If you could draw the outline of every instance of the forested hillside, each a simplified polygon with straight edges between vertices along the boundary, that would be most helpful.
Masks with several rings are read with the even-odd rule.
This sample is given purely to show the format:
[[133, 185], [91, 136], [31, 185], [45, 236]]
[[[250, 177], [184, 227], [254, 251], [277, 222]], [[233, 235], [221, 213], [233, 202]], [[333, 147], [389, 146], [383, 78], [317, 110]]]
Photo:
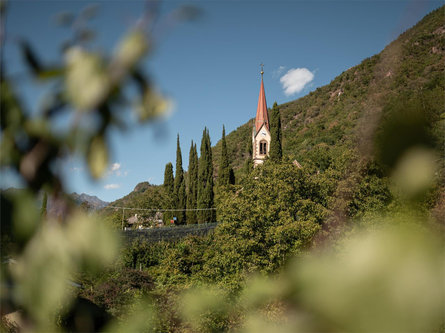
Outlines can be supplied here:
[[[350, 68], [337, 77], [329, 84], [320, 88], [297, 100], [279, 106], [282, 122], [284, 155], [299, 161], [311, 160], [314, 156], [311, 151], [327, 146], [350, 148], [360, 148], [361, 152], [368, 154], [372, 152], [374, 131], [382, 119], [397, 108], [402, 101], [409, 99], [408, 105], [419, 103], [425, 109], [431, 109], [430, 120], [434, 122], [443, 117], [445, 54], [445, 33], [443, 7], [428, 15], [416, 25], [404, 33], [391, 43], [380, 53], [364, 60], [358, 65]], [[250, 158], [247, 153], [247, 145], [251, 138], [252, 122], [249, 121], [226, 136], [226, 140], [234, 169], [239, 170], [246, 158]], [[443, 135], [438, 135], [441, 131], [436, 123], [435, 128], [439, 146], [443, 145]], [[220, 143], [214, 147], [214, 155], [219, 157]], [[267, 95], [270, 104], [274, 96]]]
[[[375, 196], [382, 184], [374, 184], [386, 176], [385, 168], [392, 165], [393, 161], [390, 156], [396, 153], [378, 144], [384, 140], [392, 141], [396, 150], [402, 150], [416, 142], [440, 150], [444, 145], [445, 62], [445, 33], [443, 8], [439, 8], [428, 15], [413, 27], [405, 32], [378, 54], [366, 59], [362, 63], [347, 70], [326, 85], [297, 100], [278, 106], [283, 134], [283, 159], [299, 161], [308, 171], [326, 172], [331, 167], [338, 172], [336, 183], [329, 186], [332, 206], [336, 206], [347, 197], [348, 204], [342, 203], [347, 216], [353, 217], [361, 210], [369, 206], [362, 201], [376, 201]], [[228, 155], [236, 176], [236, 183], [240, 183], [245, 174], [242, 167], [251, 156], [248, 150], [251, 141], [252, 121], [250, 120], [226, 136]], [[160, 188], [151, 186], [146, 192], [142, 182], [133, 192], [114, 203], [143, 208], [166, 207], [170, 205]], [[221, 148], [221, 140], [213, 148], [214, 176], [218, 177]], [[390, 130], [392, 136], [382, 139], [378, 133], [395, 122], [397, 127]], [[419, 121], [428, 128], [428, 133], [419, 132]], [[388, 197], [380, 195], [380, 201], [388, 203]], [[443, 200], [438, 200], [439, 210], [443, 210]], [[270, 102], [274, 96], [268, 96]]]
[[[135, 186], [134, 190], [124, 197], [110, 203], [109, 207], [120, 207], [144, 209], [160, 208], [164, 208], [169, 199], [166, 196], [161, 186], [153, 185], [148, 182], [141, 182]], [[122, 209], [104, 208], [101, 212], [115, 228], [122, 228]], [[131, 210], [127, 209], [124, 214], [125, 219], [137, 214], [144, 219], [155, 217], [156, 211]]]

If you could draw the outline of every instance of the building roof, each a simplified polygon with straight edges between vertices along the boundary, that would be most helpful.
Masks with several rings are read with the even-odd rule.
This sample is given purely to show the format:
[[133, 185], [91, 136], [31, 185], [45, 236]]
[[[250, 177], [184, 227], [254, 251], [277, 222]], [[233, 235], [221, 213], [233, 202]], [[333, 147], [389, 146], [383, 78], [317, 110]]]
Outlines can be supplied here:
[[264, 123], [266, 127], [269, 131], [270, 130], [269, 125], [269, 121], [267, 107], [265, 93], [263, 81], [263, 77], [261, 77], [261, 81], [260, 92], [259, 96], [257, 109], [255, 122], [255, 126], [256, 132], [258, 132]]

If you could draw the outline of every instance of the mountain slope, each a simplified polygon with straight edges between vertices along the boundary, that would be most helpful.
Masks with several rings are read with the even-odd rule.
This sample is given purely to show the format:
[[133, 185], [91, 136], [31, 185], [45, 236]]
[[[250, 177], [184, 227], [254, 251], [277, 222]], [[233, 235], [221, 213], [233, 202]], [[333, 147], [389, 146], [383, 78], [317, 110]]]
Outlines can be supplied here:
[[[149, 211], [139, 210], [140, 208], [145, 209], [152, 209], [165, 208], [170, 199], [165, 196], [162, 186], [157, 185], [153, 185], [148, 182], [141, 182], [135, 186], [134, 190], [127, 195], [111, 203], [101, 211], [111, 224], [120, 229], [122, 222], [122, 217], [127, 218], [136, 214], [144, 218], [154, 217], [157, 212], [155, 211]], [[127, 208], [123, 214], [121, 209], [114, 209], [111, 207], [125, 207]], [[134, 210], [128, 208], [139, 208]]]
[[95, 210], [103, 208], [109, 204], [108, 202], [103, 201], [96, 196], [92, 196], [84, 193], [80, 194], [78, 194], [74, 192], [69, 196], [79, 205], [83, 204], [81, 203], [85, 203], [89, 206]]
[[[445, 47], [444, 6], [427, 15], [417, 24], [391, 43], [380, 53], [364, 60], [361, 64], [347, 70], [337, 77], [329, 84], [320, 88], [297, 100], [280, 105], [283, 134], [283, 155], [300, 160], [305, 160], [308, 153], [316, 147], [329, 146], [358, 147], [362, 153], [371, 153], [373, 136], [380, 120], [386, 113], [385, 107], [392, 101], [421, 94], [436, 117], [443, 113], [444, 89], [444, 65]], [[247, 146], [251, 135], [252, 119], [226, 136], [227, 144], [234, 169], [239, 170], [247, 156]], [[218, 163], [221, 143], [219, 141], [213, 149], [215, 163]], [[269, 96], [269, 100], [273, 100], [273, 96]]]
[[[435, 147], [443, 147], [444, 139], [445, 61], [445, 43], [444, 6], [429, 14], [413, 27], [401, 35], [378, 54], [364, 60], [358, 65], [350, 68], [337, 77], [329, 84], [319, 88], [300, 99], [279, 105], [283, 132], [283, 153], [285, 158], [296, 159], [304, 166], [312, 165], [322, 172], [343, 152], [352, 151], [357, 152], [365, 159], [374, 153], [375, 135], [383, 120], [399, 109], [419, 104], [429, 113], [436, 142]], [[133, 192], [109, 205], [118, 206], [150, 208], [166, 207], [168, 200], [163, 193], [162, 186], [154, 186], [145, 182], [138, 185]], [[239, 180], [242, 173], [241, 167], [248, 158], [247, 148], [251, 139], [252, 119], [227, 135], [226, 140], [231, 163]], [[221, 141], [213, 147], [214, 172], [216, 176], [220, 159]], [[108, 215], [114, 220], [117, 226], [121, 223], [121, 213], [106, 209]], [[344, 187], [351, 187], [351, 182], [345, 180]], [[273, 100], [273, 96], [268, 96], [269, 100]]]

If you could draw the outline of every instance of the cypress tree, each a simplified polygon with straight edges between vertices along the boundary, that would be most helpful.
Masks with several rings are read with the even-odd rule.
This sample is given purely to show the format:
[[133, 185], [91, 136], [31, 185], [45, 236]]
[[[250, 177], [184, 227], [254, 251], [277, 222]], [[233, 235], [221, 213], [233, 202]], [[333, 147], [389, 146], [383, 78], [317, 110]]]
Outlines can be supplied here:
[[171, 162], [170, 162], [165, 165], [164, 179], [164, 183], [163, 185], [166, 192], [167, 193], [171, 195], [173, 195], [174, 191], [174, 182], [173, 171], [173, 167]]
[[175, 213], [178, 223], [185, 223], [185, 213], [184, 209], [186, 208], [186, 194], [184, 174], [182, 166], [182, 155], [181, 151], [179, 137], [178, 133], [177, 140], [176, 163], [176, 170], [174, 182], [174, 192], [175, 208], [179, 209]]
[[[203, 209], [212, 208], [214, 196], [213, 189], [213, 168], [211, 147], [210, 136], [206, 127], [203, 132], [203, 137], [202, 137], [200, 150], [201, 154], [198, 164], [198, 197], [197, 204], [198, 208]], [[198, 212], [198, 223], [213, 222], [215, 218], [215, 212], [212, 210], [203, 210]]]
[[227, 151], [227, 147], [225, 137], [225, 128], [223, 124], [222, 138], [222, 142], [221, 155], [219, 168], [218, 175], [218, 182], [219, 186], [226, 186], [230, 184], [231, 184], [231, 174], [233, 179], [233, 169], [231, 173], [231, 171], [228, 155]]
[[282, 160], [282, 146], [281, 139], [282, 141], [281, 126], [281, 121], [280, 112], [277, 104], [275, 101], [271, 114], [271, 138], [270, 157], [272, 161], [278, 162]]
[[[209, 199], [208, 206], [208, 208], [213, 208], [214, 206], [214, 192], [213, 169], [213, 161], [211, 143], [209, 132], [207, 129], [206, 134], [206, 138], [208, 154], [209, 156], [207, 165], [208, 171], [208, 177], [206, 189], [206, 195]], [[207, 213], [207, 217], [208, 217], [206, 222], [214, 222], [216, 219], [216, 212], [213, 210], [208, 210]]]
[[253, 165], [252, 156], [253, 151], [252, 138], [249, 137], [249, 139], [246, 147], [247, 159], [246, 159], [243, 167], [244, 175], [247, 176], [250, 174], [253, 169]]
[[[164, 178], [164, 182], [163, 186], [166, 198], [165, 201], [165, 208], [170, 209], [174, 208], [173, 207], [174, 197], [174, 186], [173, 167], [171, 162], [167, 163], [165, 167]], [[173, 216], [173, 212], [171, 211], [167, 211], [163, 212], [163, 218], [164, 224], [170, 224], [170, 220], [171, 220]]]
[[[196, 146], [192, 141], [189, 154], [189, 167], [187, 177], [187, 181], [188, 185], [187, 190], [187, 209], [197, 209], [198, 180], [198, 158]], [[193, 224], [197, 223], [197, 216], [196, 211], [186, 211], [186, 219], [188, 224]]]

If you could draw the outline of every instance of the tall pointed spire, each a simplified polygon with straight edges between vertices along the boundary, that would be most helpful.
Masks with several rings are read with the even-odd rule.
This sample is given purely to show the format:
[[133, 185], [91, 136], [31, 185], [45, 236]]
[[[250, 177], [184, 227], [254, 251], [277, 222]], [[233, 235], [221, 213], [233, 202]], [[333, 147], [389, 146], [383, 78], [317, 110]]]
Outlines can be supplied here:
[[264, 87], [263, 80], [263, 75], [264, 73], [263, 68], [264, 64], [261, 64], [261, 83], [257, 109], [255, 123], [255, 128], [257, 133], [264, 123], [266, 127], [269, 131], [269, 120], [268, 116], [266, 100]]

